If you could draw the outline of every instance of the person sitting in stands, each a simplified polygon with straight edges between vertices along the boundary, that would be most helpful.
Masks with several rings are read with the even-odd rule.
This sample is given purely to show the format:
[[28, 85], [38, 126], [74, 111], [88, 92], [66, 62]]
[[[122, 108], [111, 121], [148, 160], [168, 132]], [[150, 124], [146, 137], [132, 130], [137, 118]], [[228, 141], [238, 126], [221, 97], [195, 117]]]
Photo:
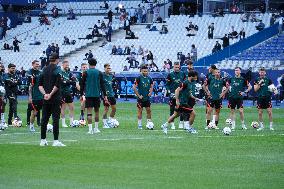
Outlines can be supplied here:
[[150, 27], [149, 31], [158, 31], [158, 30], [155, 24], [153, 24], [151, 28]]
[[75, 18], [75, 14], [72, 8], [71, 7], [68, 11], [67, 20], [74, 20]]
[[101, 29], [103, 30], [106, 29], [106, 25], [104, 21], [102, 21], [100, 28]]
[[91, 50], [89, 50], [89, 52], [85, 54], [85, 59], [83, 60], [88, 60], [93, 58], [93, 55]]
[[167, 29], [166, 25], [162, 25], [162, 29], [160, 30], [160, 34], [167, 34], [168, 33], [168, 29]]
[[134, 31], [133, 33], [130, 29], [129, 31], [127, 31], [125, 39], [137, 39], [139, 38], [135, 36]]
[[234, 30], [234, 26], [231, 27], [232, 31], [228, 34], [228, 37], [232, 39], [237, 38], [238, 38], [238, 32]]
[[117, 55], [122, 55], [123, 54], [123, 50], [120, 45], [119, 45], [117, 49]]
[[40, 45], [41, 44], [40, 41], [37, 40], [36, 36], [34, 36], [33, 42], [28, 45]]
[[68, 39], [65, 35], [64, 37], [64, 40], [63, 45], [70, 45], [70, 44], [69, 37]]
[[242, 29], [239, 33], [239, 39], [241, 40], [245, 38], [245, 32], [243, 27]]
[[138, 51], [138, 55], [143, 55], [143, 48], [140, 46], [139, 45]]
[[253, 13], [249, 16], [251, 16], [251, 22], [257, 22], [262, 21], [257, 18], [255, 13]]
[[261, 31], [265, 28], [265, 25], [262, 21], [261, 19], [260, 22], [256, 27], [256, 30]]
[[212, 48], [212, 53], [215, 53], [221, 50], [221, 45], [217, 40], [216, 43], [213, 49]]
[[249, 20], [249, 14], [248, 13], [244, 13], [241, 17], [242, 22], [248, 22]]
[[118, 54], [117, 53], [117, 49], [115, 45], [113, 45], [111, 54], [114, 55]]
[[51, 11], [52, 11], [52, 17], [54, 18], [56, 18], [60, 15], [58, 13], [59, 9], [55, 6], [54, 6]]
[[130, 51], [131, 51], [129, 47], [130, 46], [125, 46], [125, 48], [123, 54], [126, 55], [130, 55]]
[[6, 43], [5, 42], [3, 48], [4, 46], [4, 50], [13, 50], [13, 47], [12, 46], [8, 46], [10, 45]]
[[100, 34], [98, 26], [95, 24], [93, 29], [92, 32], [92, 37], [102, 37], [102, 34]]

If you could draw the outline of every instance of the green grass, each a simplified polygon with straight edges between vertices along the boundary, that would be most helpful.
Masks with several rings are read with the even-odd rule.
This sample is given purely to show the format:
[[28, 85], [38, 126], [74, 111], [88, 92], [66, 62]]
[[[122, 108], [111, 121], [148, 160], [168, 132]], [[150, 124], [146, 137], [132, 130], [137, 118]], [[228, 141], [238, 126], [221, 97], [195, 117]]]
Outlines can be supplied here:
[[[116, 129], [101, 129], [102, 133], [95, 135], [87, 135], [88, 128], [61, 128], [60, 138], [68, 146], [63, 148], [47, 147], [39, 147], [40, 132], [29, 133], [26, 127], [18, 128], [9, 128], [0, 134], [0, 189], [13, 189], [26, 188], [30, 189], [51, 188], [65, 189], [76, 188], [98, 188], [102, 189], [109, 188], [119, 188], [123, 189], [134, 188], [171, 188], [199, 188], [203, 189], [238, 188], [261, 189], [284, 188], [284, 132], [283, 121], [284, 109], [274, 109], [274, 124], [276, 130], [272, 132], [267, 129], [262, 132], [258, 132], [250, 127], [246, 132], [239, 128], [229, 136], [225, 136], [219, 131], [204, 131], [205, 113], [204, 107], [196, 107], [197, 115], [195, 125], [199, 132], [197, 135], [191, 135], [182, 131], [170, 131], [166, 137], [160, 130], [160, 125], [167, 119], [169, 110], [167, 105], [154, 104], [152, 107], [153, 121], [156, 127], [155, 131], [137, 130], [136, 105], [128, 103], [118, 104], [117, 117], [120, 123], [120, 127]], [[257, 108], [246, 108], [245, 113], [247, 126], [252, 121], [257, 119]], [[221, 110], [220, 128], [224, 127], [224, 123], [229, 110], [225, 108]], [[21, 118], [25, 118], [26, 102], [21, 101], [18, 108]], [[52, 134], [48, 133], [48, 144], [52, 145]], [[267, 120], [264, 125], [268, 128]], [[77, 108], [77, 119], [79, 108]], [[238, 120], [237, 125], [241, 125]]]

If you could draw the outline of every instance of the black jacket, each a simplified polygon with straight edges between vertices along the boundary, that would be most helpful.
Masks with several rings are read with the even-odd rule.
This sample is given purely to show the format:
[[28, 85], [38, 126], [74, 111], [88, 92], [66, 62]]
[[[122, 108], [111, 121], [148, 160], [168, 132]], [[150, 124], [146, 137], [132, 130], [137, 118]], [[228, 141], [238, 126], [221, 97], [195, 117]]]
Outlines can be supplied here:
[[6, 94], [6, 97], [11, 98], [13, 98], [17, 96], [18, 90], [18, 85], [20, 84], [20, 80], [18, 76], [16, 75], [18, 74], [14, 74], [8, 73], [4, 76], [4, 82]]

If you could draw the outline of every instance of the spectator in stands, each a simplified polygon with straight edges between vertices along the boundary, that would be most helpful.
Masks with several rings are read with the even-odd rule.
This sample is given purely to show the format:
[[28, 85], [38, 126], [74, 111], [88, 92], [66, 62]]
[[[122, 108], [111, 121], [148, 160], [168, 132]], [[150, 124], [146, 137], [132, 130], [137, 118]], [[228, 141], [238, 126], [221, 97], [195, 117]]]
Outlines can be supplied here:
[[41, 60], [41, 69], [43, 69], [43, 67], [47, 65], [47, 60], [46, 53], [44, 50], [43, 52], [39, 59]]
[[46, 52], [47, 60], [49, 60], [49, 57], [52, 52], [51, 45], [48, 45], [48, 46], [45, 52]]
[[159, 72], [158, 66], [152, 61], [154, 60], [151, 60], [150, 63], [149, 68], [150, 66], [150, 72]]
[[130, 55], [131, 48], [130, 50], [129, 46], [125, 46], [125, 48], [123, 54], [126, 55]]
[[222, 38], [221, 38], [223, 42], [222, 46], [224, 47], [222, 48], [227, 48], [225, 47], [229, 46], [229, 39], [226, 33], [225, 36]]
[[253, 13], [255, 12], [251, 13], [250, 18], [251, 16], [251, 22], [257, 22], [262, 21], [257, 18], [255, 13]]
[[51, 45], [51, 53], [55, 53], [55, 44], [53, 42]]
[[92, 31], [92, 35], [91, 33], [92, 37], [92, 38], [97, 37], [102, 37], [102, 34], [100, 34], [99, 30], [97, 25], [95, 23], [93, 30]]
[[220, 9], [215, 10], [213, 14], [211, 15], [214, 17], [224, 17], [224, 13], [223, 9], [220, 8]]
[[167, 63], [170, 65], [170, 69], [174, 68], [173, 67], [173, 64], [171, 60], [169, 59], [167, 59]]
[[214, 23], [211, 23], [208, 27], [208, 39], [213, 39], [214, 33]]
[[198, 61], [197, 60], [197, 49], [195, 45], [196, 44], [192, 44], [191, 49], [191, 60], [194, 62]]
[[249, 14], [248, 13], [244, 13], [241, 17], [242, 22], [248, 22], [249, 18]]
[[221, 50], [221, 45], [217, 40], [216, 43], [212, 50], [212, 53], [215, 53]]
[[152, 52], [150, 50], [147, 56], [147, 61], [155, 59], [153, 57], [153, 56]]
[[256, 27], [256, 30], [261, 31], [265, 28], [265, 25], [262, 21], [261, 19], [259, 23]]
[[60, 49], [58, 45], [59, 44], [56, 44], [55, 49], [55, 53], [59, 56]]
[[6, 24], [7, 22], [7, 30], [10, 30], [11, 28], [11, 19], [8, 17], [6, 17], [7, 21]]
[[191, 56], [190, 53], [187, 53], [186, 57], [185, 55], [185, 60], [191, 60]]
[[113, 13], [111, 9], [107, 12], [109, 13], [107, 15], [109, 22], [109, 23], [112, 22], [112, 18], [114, 14]]
[[109, 5], [108, 5], [107, 1], [104, 1], [102, 6], [99, 7], [102, 9], [109, 9]]
[[142, 10], [142, 23], [145, 23], [146, 21], [147, 10], [143, 5]]
[[228, 35], [229, 38], [233, 39], [238, 38], [238, 32], [236, 31], [235, 30], [233, 25], [231, 28], [231, 31]]
[[160, 15], [160, 7], [158, 5], [154, 5], [153, 10], [153, 21], [158, 23], [162, 23], [162, 19]]
[[131, 48], [130, 54], [132, 54], [136, 55], [137, 53], [136, 49], [134, 45], [132, 45]]
[[17, 39], [15, 36], [14, 38], [13, 44], [14, 48], [14, 52], [18, 51], [19, 52], [20, 51], [19, 47], [19, 43], [22, 43], [18, 40]]
[[71, 7], [68, 11], [67, 20], [72, 20], [76, 19], [75, 13], [74, 12], [72, 8]]
[[143, 10], [140, 4], [138, 4], [137, 15], [137, 17], [138, 23], [142, 23]]
[[85, 54], [85, 59], [83, 60], [88, 60], [93, 58], [93, 55], [91, 50], [89, 50], [89, 52]]
[[123, 71], [129, 71], [128, 67], [126, 66], [124, 66]]
[[168, 72], [166, 73], [170, 72], [171, 67], [166, 60], [165, 62], [164, 60], [164, 63], [161, 71], [164, 72]]
[[123, 50], [120, 45], [119, 45], [117, 49], [117, 55], [122, 55], [123, 54]]
[[130, 8], [128, 13], [129, 13], [130, 20], [130, 24], [134, 25], [132, 24], [136, 23], [137, 18], [136, 17], [136, 13], [134, 8], [132, 7]]
[[283, 103], [284, 95], [284, 74], [282, 74], [280, 81], [280, 97], [281, 103]]
[[241, 40], [245, 38], [245, 31], [243, 27], [242, 29], [239, 33], [239, 39]]
[[112, 30], [112, 23], [110, 22], [109, 21], [106, 33], [106, 40], [109, 42], [111, 42]]
[[26, 15], [23, 22], [26, 23], [31, 23], [31, 16], [30, 15]]
[[138, 55], [143, 55], [143, 48], [140, 46], [139, 45], [138, 51]]
[[41, 43], [41, 42], [37, 40], [36, 36], [34, 36], [33, 40], [30, 44], [29, 42], [29, 45], [40, 45]]
[[169, 6], [168, 9], [168, 17], [170, 17], [173, 13], [172, 6]]
[[59, 15], [59, 9], [55, 6], [54, 6], [51, 11], [52, 11], [52, 16], [53, 18], [57, 18]]
[[140, 63], [136, 60], [135, 55], [131, 55], [131, 56], [127, 58], [129, 65], [129, 69], [132, 68], [134, 68], [132, 69], [138, 68], [139, 64]]
[[158, 31], [156, 24], [152, 24], [151, 29], [150, 27], [149, 31]]
[[130, 31], [130, 20], [129, 22], [128, 17], [126, 17], [124, 21], [124, 29], [126, 32], [126, 36], [127, 34], [127, 32]]
[[13, 50], [13, 47], [8, 44], [9, 43], [4, 43], [3, 50]]
[[180, 15], [185, 15], [186, 13], [186, 7], [184, 5], [183, 3], [179, 9]]
[[162, 29], [160, 30], [160, 34], [167, 34], [168, 32], [168, 27], [167, 29], [166, 25], [162, 25]]
[[118, 54], [117, 53], [117, 49], [115, 45], [113, 45], [111, 54], [114, 55]]
[[126, 10], [123, 4], [121, 8], [120, 7], [120, 12], [122, 16], [125, 15], [126, 15]]
[[49, 20], [48, 19], [47, 15], [45, 15], [42, 11], [39, 15], [39, 21], [41, 25], [45, 24], [46, 25], [50, 25], [51, 24]]
[[66, 36], [64, 36], [64, 40], [63, 45], [70, 45], [70, 41], [68, 37]]
[[282, 34], [283, 28], [283, 17], [280, 17], [279, 21], [279, 25], [278, 30], [279, 35]]
[[126, 39], [137, 39], [139, 38], [135, 36], [134, 31], [133, 33], [130, 29], [126, 34], [125, 40]]
[[276, 16], [277, 15], [273, 14], [272, 15], [270, 18], [270, 26], [274, 25], [276, 20]]
[[146, 64], [148, 64], [148, 62], [145, 57], [142, 57], [141, 60], [141, 65]]
[[102, 21], [100, 27], [100, 29], [105, 30], [107, 27], [104, 21]]

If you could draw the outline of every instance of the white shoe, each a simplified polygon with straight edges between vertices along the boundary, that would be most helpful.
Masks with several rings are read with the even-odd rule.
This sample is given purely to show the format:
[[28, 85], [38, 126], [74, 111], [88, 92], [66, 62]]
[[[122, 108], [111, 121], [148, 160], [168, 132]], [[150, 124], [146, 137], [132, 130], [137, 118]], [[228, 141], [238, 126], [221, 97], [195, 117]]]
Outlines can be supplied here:
[[247, 130], [247, 128], [244, 124], [242, 127], [243, 130]]
[[179, 127], [177, 128], [181, 129], [184, 129], [184, 124], [180, 123], [179, 122]]
[[48, 142], [44, 139], [42, 139], [40, 143], [40, 146], [48, 146]]
[[108, 124], [104, 124], [103, 128], [106, 129], [110, 128]]
[[175, 125], [172, 125], [171, 128], [173, 130], [175, 130]]
[[163, 133], [166, 134], [167, 134], [167, 127], [164, 123], [161, 127], [163, 129]]
[[274, 131], [274, 128], [272, 127], [269, 128], [271, 129], [269, 130]]
[[33, 125], [31, 128], [30, 126], [30, 132], [35, 132], [35, 129]]
[[94, 130], [90, 130], [89, 129], [88, 134], [94, 134], [93, 131]]
[[256, 130], [258, 131], [264, 130], [264, 127], [261, 127]]
[[56, 146], [61, 147], [67, 146], [65, 145], [59, 141], [54, 141], [52, 146]]
[[94, 134], [99, 133], [100, 133], [100, 130], [95, 128], [94, 128], [93, 132]]
[[68, 126], [65, 124], [62, 125], [63, 128], [67, 128]]
[[235, 126], [231, 126], [231, 130], [235, 130]]

